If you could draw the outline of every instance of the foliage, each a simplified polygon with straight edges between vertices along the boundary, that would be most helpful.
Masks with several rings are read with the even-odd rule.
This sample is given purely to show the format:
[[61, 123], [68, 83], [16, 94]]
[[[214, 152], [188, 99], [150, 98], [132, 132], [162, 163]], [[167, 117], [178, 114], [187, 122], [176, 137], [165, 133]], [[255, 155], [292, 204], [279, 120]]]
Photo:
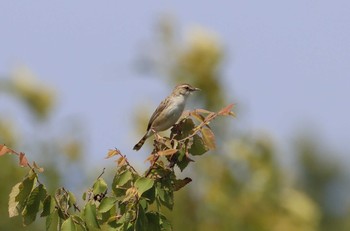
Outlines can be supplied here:
[[190, 156], [197, 156], [202, 155], [208, 151], [215, 148], [215, 137], [209, 125], [217, 116], [233, 116], [232, 103], [218, 112], [212, 112], [200, 109], [189, 112], [171, 129], [170, 137], [161, 137], [155, 134], [154, 147], [148, 159], [150, 166], [144, 174], [139, 174], [120, 151], [115, 149], [109, 151], [106, 158], [117, 156], [117, 169], [112, 183], [109, 187], [102, 177], [103, 173], [98, 177], [91, 187], [83, 194], [82, 198], [85, 202], [81, 210], [74, 194], [62, 187], [57, 189], [52, 195], [48, 192], [44, 184], [40, 182], [38, 174], [45, 171], [35, 163], [30, 165], [24, 153], [19, 153], [4, 145], [0, 145], [0, 156], [8, 153], [18, 156], [20, 166], [29, 168], [29, 172], [22, 181], [13, 186], [9, 198], [9, 217], [21, 215], [23, 219], [23, 225], [29, 225], [35, 221], [38, 215], [46, 218], [46, 230], [125, 230], [171, 230], [171, 224], [167, 218], [162, 212], [164, 207], [172, 211], [174, 204], [174, 192], [179, 190], [192, 181], [190, 178], [178, 179], [175, 173], [174, 166], [178, 166], [183, 171], [191, 161]]

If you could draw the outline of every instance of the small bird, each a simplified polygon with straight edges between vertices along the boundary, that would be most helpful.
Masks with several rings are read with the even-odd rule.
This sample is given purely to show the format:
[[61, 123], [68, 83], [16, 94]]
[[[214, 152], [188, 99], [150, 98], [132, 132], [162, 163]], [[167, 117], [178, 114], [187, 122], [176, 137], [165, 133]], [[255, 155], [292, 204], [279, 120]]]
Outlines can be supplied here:
[[143, 145], [147, 138], [153, 134], [158, 132], [167, 130], [175, 124], [181, 116], [184, 110], [185, 105], [188, 97], [192, 92], [200, 90], [199, 88], [195, 88], [188, 84], [180, 84], [175, 87], [173, 91], [168, 97], [163, 100], [154, 112], [149, 120], [146, 133], [138, 143], [134, 146], [133, 150], [139, 150]]

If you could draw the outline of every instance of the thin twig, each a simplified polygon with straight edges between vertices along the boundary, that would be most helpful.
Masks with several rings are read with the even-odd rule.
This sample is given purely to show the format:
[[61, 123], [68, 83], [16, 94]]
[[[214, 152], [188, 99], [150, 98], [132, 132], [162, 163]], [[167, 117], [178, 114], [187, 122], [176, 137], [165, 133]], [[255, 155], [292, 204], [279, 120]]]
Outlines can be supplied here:
[[149, 168], [145, 174], [145, 177], [149, 177], [148, 176], [155, 167], [155, 165], [160, 156], [158, 154], [154, 159], [152, 164]]
[[209, 118], [209, 116], [202, 122], [196, 127], [193, 129], [194, 131], [192, 134], [180, 140], [177, 141], [180, 142], [188, 139], [193, 137], [194, 136], [199, 132], [200, 128], [204, 127], [204, 126], [209, 124], [209, 122], [210, 122], [218, 116], [218, 113], [216, 113], [212, 114]]
[[102, 172], [97, 178], [97, 180], [100, 179], [105, 172], [105, 168], [103, 168]]
[[119, 155], [124, 158], [126, 164], [138, 175], [139, 175], [137, 171], [135, 169], [129, 162], [126, 157], [126, 155], [124, 155], [119, 152], [118, 151], [118, 155]]

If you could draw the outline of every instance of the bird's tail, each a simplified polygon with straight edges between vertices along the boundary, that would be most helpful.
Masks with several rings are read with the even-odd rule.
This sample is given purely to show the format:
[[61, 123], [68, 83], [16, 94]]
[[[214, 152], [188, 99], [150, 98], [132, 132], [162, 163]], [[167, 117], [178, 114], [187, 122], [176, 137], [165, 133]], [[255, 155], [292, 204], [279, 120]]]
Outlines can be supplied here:
[[146, 140], [149, 136], [148, 135], [148, 131], [142, 138], [133, 148], [133, 150], [136, 150], [137, 151], [142, 147]]

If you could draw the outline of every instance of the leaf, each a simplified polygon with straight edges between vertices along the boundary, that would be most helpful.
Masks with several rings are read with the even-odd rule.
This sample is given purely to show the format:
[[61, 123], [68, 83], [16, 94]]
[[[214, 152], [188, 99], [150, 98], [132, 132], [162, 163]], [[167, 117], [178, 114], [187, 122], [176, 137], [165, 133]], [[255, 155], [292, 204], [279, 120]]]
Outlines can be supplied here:
[[196, 134], [197, 135], [193, 136], [193, 145], [192, 143], [190, 150], [189, 148], [189, 153], [192, 155], [201, 155], [208, 151], [208, 149], [205, 144], [203, 140], [200, 136]]
[[120, 153], [121, 152], [117, 149], [110, 149], [108, 153], [107, 152], [107, 157], [104, 158], [107, 159], [112, 157], [116, 155], [119, 155]]
[[55, 211], [48, 216], [46, 218], [46, 230], [52, 231], [56, 231], [59, 229], [57, 228], [59, 219], [58, 212], [56, 209]]
[[92, 204], [90, 203], [92, 202], [88, 202], [85, 207], [84, 210], [84, 215], [87, 227], [92, 230], [100, 228], [96, 217], [96, 205]]
[[230, 115], [232, 109], [234, 105], [235, 104], [229, 104], [229, 105], [225, 107], [218, 112], [218, 115]]
[[76, 225], [76, 229], [79, 231], [87, 231], [87, 229], [85, 223], [85, 222], [80, 216], [76, 215], [71, 215], [72, 220], [73, 220]]
[[62, 224], [61, 229], [61, 231], [76, 231], [76, 226], [72, 218], [70, 216], [69, 218], [65, 220]]
[[180, 150], [179, 153], [178, 157], [176, 161], [176, 164], [180, 169], [182, 171], [186, 168], [191, 161], [190, 159], [186, 157], [185, 150]]
[[180, 180], [176, 180], [174, 183], [174, 191], [177, 191], [192, 181], [192, 179], [187, 177], [185, 178]]
[[98, 178], [95, 182], [93, 186], [93, 194], [95, 195], [103, 193], [105, 193], [107, 189], [107, 185], [105, 181], [101, 178]]
[[114, 206], [117, 201], [117, 199], [113, 197], [106, 197], [104, 198], [103, 198], [98, 208], [98, 210], [100, 213], [104, 213], [108, 211]]
[[215, 139], [215, 137], [213, 133], [210, 128], [203, 127], [201, 130], [201, 132], [203, 136], [203, 140], [206, 146], [209, 150], [212, 150], [216, 148]]
[[163, 156], [165, 156], [172, 155], [178, 151], [177, 149], [167, 149], [165, 150], [160, 151], [159, 150], [158, 155]]
[[28, 166], [28, 162], [27, 158], [26, 158], [24, 153], [22, 151], [19, 156], [19, 165], [22, 167], [26, 167]]
[[171, 129], [171, 133], [170, 137], [173, 137], [171, 136], [175, 135], [175, 139], [177, 139], [179, 140], [184, 138], [190, 135], [192, 132], [195, 126], [195, 125], [192, 119], [188, 118], [182, 120]]
[[113, 183], [113, 188], [121, 186], [124, 186], [125, 184], [133, 179], [132, 174], [129, 170], [125, 170], [125, 171], [119, 174], [117, 173], [114, 178]]
[[136, 230], [151, 230], [148, 226], [148, 221], [146, 216], [145, 215], [144, 208], [143, 210], [142, 206], [138, 206], [138, 210], [136, 224], [135, 223], [136, 227]]
[[205, 118], [200, 114], [196, 112], [198, 111], [192, 111], [191, 113], [191, 117], [192, 116], [200, 122], [203, 122]]
[[18, 201], [16, 201], [16, 198], [20, 191], [20, 187], [21, 183], [22, 182], [18, 183], [14, 186], [13, 187], [10, 194], [9, 195], [9, 209], [8, 207], [9, 217], [11, 217], [18, 216], [21, 211], [19, 211], [18, 205]]
[[203, 109], [196, 109], [195, 112], [200, 113], [202, 113], [209, 114], [213, 112]]
[[48, 216], [49, 215], [54, 211], [55, 207], [55, 203], [54, 198], [50, 195], [48, 195], [45, 199], [43, 203], [43, 210], [41, 214], [39, 215], [42, 217]]
[[46, 196], [47, 193], [46, 190], [42, 184], [41, 184], [34, 188], [33, 190], [29, 196], [26, 206], [22, 213], [23, 217], [23, 221], [24, 225], [28, 225], [32, 223], [36, 218], [36, 216], [39, 210], [39, 206], [41, 201], [43, 201]]
[[39, 174], [40, 173], [44, 172], [44, 168], [38, 166], [34, 160], [33, 165], [33, 167], [38, 170]]
[[122, 156], [115, 161], [116, 163], [117, 161], [117, 165], [120, 167], [126, 164], [127, 162], [126, 163], [126, 158], [123, 156]]
[[160, 218], [159, 214], [155, 212], [149, 212], [145, 214], [147, 218], [148, 222], [148, 226], [149, 230], [156, 231], [161, 231], [160, 221], [159, 217]]
[[69, 198], [69, 202], [71, 206], [72, 205], [76, 203], [76, 198], [74, 194], [72, 192], [68, 191]]
[[173, 208], [174, 202], [173, 195], [173, 191], [169, 189], [166, 185], [162, 184], [158, 184], [156, 190], [158, 199], [160, 199], [161, 204], [168, 208], [168, 209], [172, 210]]
[[136, 180], [135, 185], [135, 186], [137, 189], [137, 190], [139, 197], [146, 191], [153, 187], [154, 183], [154, 180], [153, 180], [149, 178], [144, 177], [140, 177], [140, 178]]
[[29, 195], [33, 189], [33, 187], [36, 181], [36, 174], [31, 170], [30, 169], [28, 176], [20, 183], [19, 188], [20, 192], [18, 194], [15, 198], [15, 201], [17, 201], [19, 207], [18, 208], [21, 213], [26, 204], [25, 203]]
[[155, 187], [152, 187], [152, 188], [148, 190], [142, 194], [142, 197], [146, 199], [144, 200], [147, 200], [149, 204], [152, 204], [154, 202], [155, 198]]
[[160, 222], [162, 229], [162, 230], [171, 231], [173, 230], [171, 224], [169, 220], [167, 220], [167, 219], [164, 215], [160, 215]]
[[7, 147], [8, 146], [2, 145], [0, 143], [0, 156], [1, 156], [8, 153], [12, 153], [12, 150]]

